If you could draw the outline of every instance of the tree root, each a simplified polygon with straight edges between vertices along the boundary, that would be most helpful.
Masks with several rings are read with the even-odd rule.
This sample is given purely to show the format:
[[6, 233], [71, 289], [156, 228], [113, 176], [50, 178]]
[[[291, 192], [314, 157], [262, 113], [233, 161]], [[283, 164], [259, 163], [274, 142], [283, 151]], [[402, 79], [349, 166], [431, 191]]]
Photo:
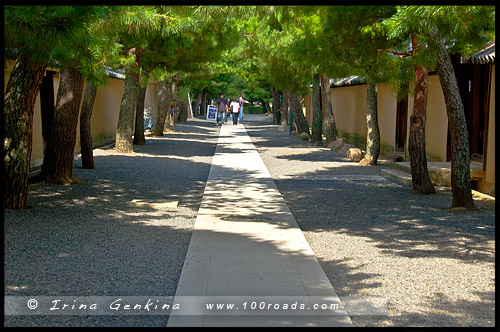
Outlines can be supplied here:
[[66, 185], [77, 184], [84, 185], [88, 184], [78, 179], [74, 178], [66, 177], [67, 176], [63, 177], [56, 177], [58, 178], [50, 177], [45, 177], [45, 181], [47, 184]]
[[373, 158], [369, 157], [365, 156], [358, 164], [360, 166], [369, 166], [376, 165], [376, 162], [374, 162]]

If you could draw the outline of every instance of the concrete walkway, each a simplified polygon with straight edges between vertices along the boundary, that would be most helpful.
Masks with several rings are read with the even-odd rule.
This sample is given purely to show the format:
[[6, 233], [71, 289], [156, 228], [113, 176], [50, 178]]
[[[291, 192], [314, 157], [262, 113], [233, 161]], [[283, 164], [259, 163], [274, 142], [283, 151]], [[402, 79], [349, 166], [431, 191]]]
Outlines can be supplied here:
[[[243, 125], [226, 124], [221, 128], [218, 143], [178, 286], [174, 303], [181, 303], [181, 310], [172, 310], [168, 323], [168, 327], [175, 326], [352, 326], [351, 320], [318, 262], [254, 146]], [[290, 304], [304, 302], [308, 308], [323, 301], [340, 303], [340, 307], [328, 312], [281, 311], [276, 310], [278, 302]], [[235, 303], [235, 308], [220, 313], [203, 311], [207, 304], [217, 300]], [[262, 307], [265, 303], [266, 310], [242, 311], [243, 307]]]

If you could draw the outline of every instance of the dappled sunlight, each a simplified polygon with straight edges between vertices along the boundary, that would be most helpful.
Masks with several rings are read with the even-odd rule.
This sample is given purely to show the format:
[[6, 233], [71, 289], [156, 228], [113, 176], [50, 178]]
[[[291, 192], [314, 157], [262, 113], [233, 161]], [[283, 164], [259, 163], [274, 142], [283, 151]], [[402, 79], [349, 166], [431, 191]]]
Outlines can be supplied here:
[[208, 125], [194, 121], [192, 125], [180, 128], [185, 132], [172, 139], [170, 134], [162, 138], [147, 137], [145, 146], [135, 147], [136, 155], [117, 154], [112, 148], [94, 149], [95, 170], [82, 169], [80, 160], [75, 161], [74, 176], [84, 181], [86, 185], [58, 186], [39, 183], [30, 186], [29, 202], [31, 209], [5, 211], [5, 294], [22, 296], [37, 295], [78, 295], [86, 296], [118, 295], [122, 296], [145, 295], [158, 295], [173, 296], [192, 233], [192, 229], [200, 203], [216, 144], [216, 131]]
[[[494, 278], [489, 286], [477, 288], [470, 286], [482, 284], [481, 279], [490, 277], [494, 264], [494, 259], [485, 264], [484, 259], [471, 264], [466, 260], [462, 260], [457, 257], [451, 259], [435, 254], [443, 250], [441, 243], [408, 238], [400, 238], [391, 231], [376, 227], [366, 232], [367, 236], [342, 232], [324, 233], [305, 233], [306, 237], [320, 237], [332, 244], [330, 253], [325, 253], [322, 247], [314, 250], [340, 297], [357, 295], [368, 296], [379, 296], [387, 299], [389, 317], [377, 317], [375, 321], [380, 320], [388, 320], [393, 325], [425, 326], [438, 324], [440, 315], [451, 315], [453, 322], [460, 326], [475, 316], [474, 311], [479, 303], [490, 302], [493, 306], [494, 292]], [[439, 279], [429, 278], [428, 268], [440, 270], [451, 282], [441, 283]], [[372, 241], [371, 230], [381, 234], [390, 233], [386, 238], [387, 250], [380, 248], [381, 241]], [[355, 317], [355, 323], [372, 325], [375, 317]], [[391, 244], [389, 238], [393, 235], [392, 246], [406, 250], [402, 257], [397, 255], [399, 250], [390, 250]], [[489, 317], [491, 323], [494, 319], [494, 311], [486, 311], [479, 315]], [[338, 258], [330, 261], [322, 261], [323, 254]], [[390, 295], [383, 292], [388, 287], [397, 290]], [[405, 288], [401, 285], [412, 285]], [[449, 288], [450, 283], [455, 287]]]
[[179, 201], [171, 201], [157, 202], [153, 202], [139, 199], [135, 199], [130, 202], [130, 203], [137, 206], [147, 206], [157, 210], [168, 209], [176, 209], [178, 206]]
[[[176, 296], [197, 295], [257, 296], [268, 295], [282, 296], [318, 294], [336, 296], [331, 284], [325, 277], [312, 251], [255, 148], [242, 128], [223, 127], [215, 153], [195, 225], [192, 238], [177, 291]], [[315, 321], [308, 318], [298, 316], [293, 319], [310, 325]], [[204, 316], [203, 321], [222, 322], [210, 316]], [[169, 320], [175, 327], [177, 314]], [[268, 322], [267, 318], [257, 318], [261, 322]], [[343, 324], [350, 324], [348, 317]]]
[[[490, 218], [480, 218], [483, 212], [446, 213], [452, 193], [445, 187], [433, 196], [411, 195], [410, 188], [381, 175], [379, 167], [361, 167], [326, 149], [319, 149], [299, 140], [297, 146], [274, 149], [274, 155], [266, 154], [266, 147], [276, 143], [269, 137], [255, 140], [259, 155], [251, 142], [231, 143], [235, 136], [223, 131], [216, 148], [215, 128], [202, 124], [199, 132], [191, 135], [189, 125], [178, 126], [187, 133], [174, 132], [162, 137], [148, 137], [146, 145], [137, 147], [134, 155], [117, 154], [114, 150], [97, 149], [95, 170], [75, 169], [75, 176], [88, 184], [63, 187], [39, 184], [30, 186], [30, 203], [34, 209], [7, 211], [5, 227], [5, 290], [8, 295], [54, 294], [59, 295], [125, 295], [150, 294], [174, 295], [186, 256], [187, 268], [192, 268], [196, 282], [189, 285], [188, 291], [195, 294], [220, 294], [268, 295], [273, 292], [290, 295], [331, 292], [331, 285], [340, 297], [359, 296], [377, 296], [387, 300], [390, 318], [357, 317], [358, 323], [388, 320], [387, 324], [425, 325], [428, 319], [437, 323], [444, 316], [460, 325], [473, 320], [473, 312], [480, 301], [494, 304], [495, 227], [494, 212], [485, 212]], [[442, 270], [455, 286], [451, 289], [427, 278], [429, 268]], [[263, 165], [270, 157], [284, 168], [273, 174]], [[328, 279], [310, 279], [318, 260]], [[197, 256], [187, 256], [190, 239], [201, 240], [194, 249]], [[389, 286], [397, 290], [397, 295], [388, 296], [382, 292]], [[491, 285], [477, 288], [468, 286], [484, 283], [484, 278], [491, 278]], [[251, 123], [248, 132], [266, 133]], [[309, 238], [322, 244], [317, 247], [309, 248]], [[480, 313], [489, 320], [493, 311]], [[293, 318], [282, 323], [295, 325]], [[317, 164], [315, 168], [308, 167], [309, 162]]]
[[[192, 161], [192, 157], [190, 156], [182, 157], [184, 156], [169, 155], [165, 155], [155, 154], [140, 152], [135, 152], [127, 154], [119, 153], [114, 150], [112, 150], [112, 152], [107, 151], [103, 153], [95, 153], [94, 157], [107, 156], [118, 156], [126, 158], [155, 158], [176, 159], [181, 160]], [[205, 163], [209, 164], [211, 163], [207, 162]]]
[[29, 287], [25, 285], [15, 286], [11, 286], [7, 285], [6, 288], [11, 291], [16, 291], [27, 290], [28, 288]]

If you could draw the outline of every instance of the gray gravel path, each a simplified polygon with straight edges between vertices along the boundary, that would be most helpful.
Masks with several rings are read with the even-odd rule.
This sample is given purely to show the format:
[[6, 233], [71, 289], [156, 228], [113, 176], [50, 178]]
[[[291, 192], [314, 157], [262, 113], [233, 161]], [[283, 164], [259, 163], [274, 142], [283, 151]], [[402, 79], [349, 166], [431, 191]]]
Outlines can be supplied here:
[[[75, 161], [74, 176], [88, 184], [67, 186], [47, 185], [42, 183], [31, 185], [29, 199], [30, 210], [5, 210], [5, 252], [5, 295], [74, 296], [174, 296], [215, 149], [219, 128], [202, 120], [192, 120], [186, 124], [178, 124], [177, 131], [160, 138], [147, 137], [147, 145], [134, 147], [136, 153], [132, 155], [117, 154], [111, 147], [95, 150], [95, 170], [83, 170], [80, 161]], [[168, 316], [6, 316], [4, 324], [8, 326], [166, 326]], [[136, 200], [158, 203], [178, 202], [178, 208], [158, 205], [149, 206], [132, 203]]]
[[[388, 300], [389, 317], [351, 316], [355, 326], [494, 326], [495, 301], [494, 271], [495, 212], [489, 205], [478, 202], [479, 212], [451, 214], [444, 211], [452, 204], [449, 190], [440, 190], [437, 195], [424, 196], [410, 194], [410, 188], [391, 179], [370, 181], [370, 176], [381, 176], [381, 166], [361, 167], [347, 161], [340, 155], [281, 132], [263, 116], [245, 115], [245, 126], [280, 191], [339, 296], [380, 296]], [[136, 295], [169, 296], [174, 295], [208, 174], [217, 139], [218, 128], [201, 120], [191, 120], [163, 138], [148, 138], [146, 146], [136, 148], [133, 156], [115, 154], [111, 148], [96, 150], [96, 170], [82, 170], [76, 160], [74, 175], [87, 185], [57, 186], [37, 184], [31, 186], [29, 203], [33, 208], [21, 211], [5, 211], [5, 280], [5, 295], [132, 296]], [[168, 316], [8, 316], [3, 323], [7, 326], [166, 326]], [[180, 202], [177, 208], [133, 204], [137, 200], [157, 203]], [[364, 181], [353, 180], [348, 175], [366, 176]]]
[[[341, 155], [303, 141], [282, 131], [262, 117], [246, 118], [245, 126], [255, 145], [319, 261], [339, 296], [378, 296], [388, 300], [388, 317], [351, 316], [354, 326], [495, 326], [495, 271], [494, 267], [495, 221], [494, 207], [476, 200], [479, 211], [452, 214], [445, 212], [451, 205], [451, 191], [441, 188], [436, 195], [416, 195], [410, 193], [411, 188], [387, 177], [385, 181], [320, 180], [338, 175], [382, 175], [381, 170], [384, 166], [362, 167], [348, 161]], [[281, 180], [284, 175], [294, 175], [291, 179]]]

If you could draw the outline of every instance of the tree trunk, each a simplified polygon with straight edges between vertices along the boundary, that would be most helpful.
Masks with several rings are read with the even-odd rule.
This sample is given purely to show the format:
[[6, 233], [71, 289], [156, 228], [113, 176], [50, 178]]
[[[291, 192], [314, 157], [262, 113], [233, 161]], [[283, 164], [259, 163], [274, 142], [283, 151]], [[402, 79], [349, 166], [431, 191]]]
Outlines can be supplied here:
[[188, 107], [187, 119], [193, 118], [193, 105], [192, 101], [189, 90], [187, 93], [188, 101]]
[[187, 122], [189, 112], [188, 103], [187, 105], [184, 101], [180, 101], [182, 102], [177, 103], [177, 108], [176, 106], [177, 112], [177, 118], [176, 116], [177, 121], [175, 122]]
[[204, 89], [201, 96], [201, 102], [200, 115], [204, 116], [204, 117], [206, 116], [207, 106], [207, 97], [206, 92]]
[[[167, 128], [170, 130], [175, 130], [175, 125], [178, 119], [179, 113], [176, 109], [178, 92], [178, 88], [180, 75], [179, 73], [175, 76], [174, 80], [172, 88], [171, 86], [171, 90], [172, 100], [169, 109], [169, 114], [170, 114], [169, 118], [171, 122], [169, 120]], [[173, 108], [174, 113], [172, 115], [171, 109]]]
[[32, 62], [29, 58], [21, 57], [17, 61], [9, 78], [4, 96], [4, 148], [3, 152], [4, 174], [4, 208], [11, 209], [27, 208], [27, 204], [29, 181], [29, 175], [32, 147], [32, 138], [34, 105], [42, 83], [46, 67], [45, 65]]
[[439, 54], [437, 62], [437, 69], [445, 101], [448, 118], [449, 131], [451, 140], [451, 172], [452, 202], [452, 207], [464, 207], [469, 210], [475, 210], [474, 201], [472, 197], [471, 185], [470, 162], [470, 156], [468, 134], [463, 104], [461, 98], [456, 77], [453, 68], [451, 61], [445, 46], [437, 31], [435, 31], [430, 35], [439, 48]]
[[176, 112], [177, 98], [177, 94], [179, 86], [180, 73], [178, 73], [174, 80], [174, 85], [172, 91], [173, 101], [170, 107], [173, 107], [174, 109], [174, 113], [172, 121], [172, 125], [174, 128], [170, 128], [174, 130], [175, 130], [175, 123], [176, 123], [179, 117], [179, 112]]
[[265, 113], [268, 114], [271, 112], [271, 108], [268, 102], [264, 102], [263, 100], [264, 110], [265, 108]]
[[71, 65], [61, 71], [60, 76], [61, 77], [57, 95], [52, 129], [45, 153], [41, 171], [41, 175], [47, 183], [62, 184], [69, 184], [75, 182], [72, 178], [73, 170], [74, 151], [76, 142], [76, 134], [81, 101], [82, 101], [83, 90], [85, 79], [76, 65]]
[[157, 122], [153, 130], [153, 136], [163, 136], [163, 132], [167, 124], [167, 128], [170, 128], [170, 108], [173, 97], [173, 95], [175, 84], [175, 78], [173, 76], [169, 84], [168, 79], [161, 81], [158, 85], [158, 113]]
[[380, 150], [380, 132], [378, 122], [377, 99], [377, 86], [372, 82], [368, 78], [367, 85], [367, 95], [366, 99], [367, 107], [367, 134], [366, 153], [363, 159], [358, 164], [364, 166], [372, 165], [376, 165], [379, 156]]
[[312, 142], [322, 142], [322, 124], [323, 120], [321, 104], [321, 97], [320, 78], [318, 74], [315, 74], [313, 79], [312, 102], [313, 117], [312, 126]]
[[303, 133], [307, 133], [308, 136], [310, 136], [310, 133], [307, 121], [302, 110], [302, 106], [301, 105], [299, 96], [295, 95], [296, 94], [291, 94], [289, 98], [290, 103], [290, 107], [293, 113], [293, 121], [295, 125], [297, 130], [297, 134], [300, 135]]
[[[53, 79], [54, 71], [46, 71], [44, 76], [39, 94], [40, 98], [41, 112], [42, 132], [42, 136], [44, 141], [43, 146], [43, 151], [44, 153], [47, 145], [47, 140], [49, 139], [54, 115], [55, 99]], [[46, 90], [42, 93], [43, 88]]]
[[134, 119], [137, 102], [138, 90], [140, 83], [140, 68], [142, 49], [137, 48], [129, 50], [129, 55], [134, 54], [135, 56], [135, 62], [131, 65], [126, 67], [125, 72], [126, 76], [125, 83], [124, 92], [121, 103], [118, 122], [117, 126], [115, 146], [116, 151], [120, 153], [133, 153], [133, 142], [132, 140], [134, 124]]
[[[145, 99], [147, 87], [143, 87], [141, 83], [139, 86], [137, 101], [136, 105], [135, 124], [134, 136], [133, 145], [144, 145], [146, 144], [144, 132], [145, 131], [144, 124], [144, 109]], [[148, 80], [148, 74], [143, 74], [146, 81]]]
[[[426, 66], [421, 66], [414, 60], [415, 83], [414, 92], [414, 104], [410, 120], [410, 132], [408, 146], [409, 150], [411, 170], [413, 186], [413, 193], [428, 194], [435, 193], [435, 190], [431, 182], [428, 171], [425, 147], [425, 133], [426, 111], [428, 95], [428, 70]], [[413, 51], [418, 49], [418, 41], [416, 35], [412, 34], [411, 38]]]
[[154, 128], [153, 129], [153, 136], [163, 136], [163, 132], [165, 123], [165, 119], [168, 113], [167, 104], [170, 104], [169, 91], [170, 89], [167, 87], [171, 84], [168, 83], [168, 79], [164, 79], [158, 83], [157, 91], [158, 99], [158, 111], [157, 120]]
[[281, 107], [279, 93], [275, 88], [272, 88], [273, 108], [273, 122], [276, 124], [280, 124], [280, 118], [281, 110], [280, 112]]
[[97, 90], [97, 85], [93, 84], [91, 81], [87, 81], [87, 85], [85, 91], [82, 104], [80, 116], [80, 141], [81, 151], [82, 167], [85, 169], [94, 169], [93, 151], [91, 131], [91, 120], [92, 112], [96, 96]]
[[281, 106], [281, 115], [280, 120], [282, 124], [284, 123], [287, 125], [289, 125], [289, 101], [290, 93], [286, 91], [284, 91], [283, 94]]
[[330, 148], [335, 140], [336, 141], [338, 136], [336, 126], [331, 97], [330, 84], [329, 77], [323, 74], [320, 74], [321, 84], [321, 100], [323, 120], [323, 125], [322, 132], [326, 139], [325, 147]]
[[202, 96], [201, 93], [200, 93], [195, 96], [196, 103], [195, 101], [194, 106], [194, 115], [195, 117], [201, 114], [201, 108], [200, 110], [201, 104], [201, 100]]

